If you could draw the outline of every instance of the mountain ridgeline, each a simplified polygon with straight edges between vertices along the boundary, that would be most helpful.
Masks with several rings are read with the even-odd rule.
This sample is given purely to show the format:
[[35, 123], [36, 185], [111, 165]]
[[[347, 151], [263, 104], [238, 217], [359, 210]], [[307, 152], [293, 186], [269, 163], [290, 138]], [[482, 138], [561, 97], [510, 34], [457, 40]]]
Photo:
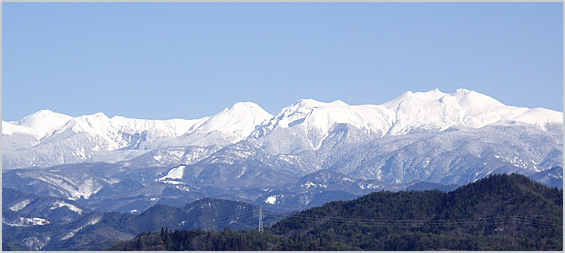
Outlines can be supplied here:
[[265, 233], [260, 233], [256, 230], [244, 231], [225, 230], [218, 232], [199, 230], [163, 230], [139, 235], [132, 240], [117, 243], [109, 250], [543, 250], [563, 251], [563, 190], [542, 185], [518, 174], [510, 175], [493, 175], [449, 192], [434, 190], [423, 191], [375, 192], [350, 201], [335, 201], [290, 216], [265, 229]]
[[310, 208], [332, 200], [348, 200], [374, 191], [436, 188], [448, 190], [496, 173], [520, 173], [552, 186], [562, 186], [563, 143], [563, 113], [541, 108], [524, 108], [505, 105], [486, 95], [463, 89], [450, 93], [433, 90], [426, 92], [408, 92], [391, 101], [378, 105], [349, 105], [341, 101], [327, 103], [304, 98], [273, 115], [251, 102], [238, 103], [212, 116], [199, 119], [150, 120], [134, 119], [117, 116], [110, 118], [101, 113], [74, 117], [46, 110], [39, 111], [18, 121], [2, 122], [2, 143], [3, 187], [78, 202], [89, 209], [98, 211], [141, 212], [156, 204], [180, 206], [206, 197], [239, 200], [282, 212]]
[[[50, 167], [55, 165], [98, 162], [111, 163], [119, 162], [127, 166], [149, 166], [169, 167], [181, 164], [255, 163], [265, 167], [272, 167], [294, 176], [303, 176], [319, 169], [329, 169], [367, 179], [377, 179], [389, 182], [431, 179], [445, 183], [468, 183], [455, 180], [440, 180], [434, 172], [445, 168], [444, 161], [434, 159], [434, 154], [446, 156], [450, 152], [455, 152], [472, 156], [478, 156], [501, 165], [513, 165], [531, 171], [539, 171], [558, 165], [552, 152], [563, 152], [555, 147], [562, 141], [555, 139], [555, 134], [562, 134], [563, 113], [541, 108], [530, 109], [504, 105], [491, 97], [472, 91], [462, 89], [446, 94], [436, 89], [428, 92], [408, 92], [389, 102], [379, 105], [349, 105], [341, 101], [326, 103], [308, 99], [303, 99], [283, 109], [277, 115], [271, 115], [256, 104], [249, 102], [240, 102], [215, 115], [198, 119], [149, 120], [133, 119], [117, 116], [110, 118], [102, 113], [73, 117], [43, 109], [18, 121], [2, 122], [2, 136], [3, 166], [4, 170], [34, 167]], [[414, 167], [425, 166], [430, 173], [412, 178], [395, 171], [402, 162], [415, 153], [424, 156], [423, 160], [410, 160]], [[514, 144], [521, 150], [492, 150], [491, 142]], [[424, 150], [403, 148], [407, 144], [431, 144]], [[531, 149], [530, 144], [543, 144], [545, 148]], [[375, 145], [381, 147], [370, 153], [358, 151], [372, 149]], [[382, 160], [384, 164], [372, 163], [374, 159]], [[517, 144], [514, 136], [522, 136]], [[358, 159], [368, 160], [371, 166]], [[446, 143], [443, 148], [433, 146]], [[405, 170], [416, 168], [403, 166]], [[349, 161], [342, 158], [354, 158]]]

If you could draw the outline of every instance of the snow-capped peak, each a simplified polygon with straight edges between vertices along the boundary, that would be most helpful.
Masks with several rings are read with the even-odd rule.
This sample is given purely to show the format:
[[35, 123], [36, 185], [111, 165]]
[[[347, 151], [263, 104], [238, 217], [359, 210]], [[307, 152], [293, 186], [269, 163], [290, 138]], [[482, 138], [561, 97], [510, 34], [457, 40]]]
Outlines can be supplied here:
[[345, 123], [367, 132], [371, 132], [379, 134], [384, 134], [384, 129], [388, 129], [392, 123], [392, 118], [394, 114], [390, 113], [387, 109], [381, 106], [373, 105], [351, 106], [339, 100], [329, 103], [320, 102], [312, 99], [302, 99], [290, 106], [283, 109], [280, 113], [276, 115], [266, 124], [260, 128], [254, 137], [259, 137], [269, 133], [278, 128], [297, 128], [305, 134], [314, 149], [319, 148], [322, 142], [328, 134], [331, 128], [337, 124]]
[[392, 110], [397, 110], [400, 105], [407, 103], [413, 106], [423, 106], [430, 105], [427, 103], [434, 102], [449, 103], [453, 106], [459, 106], [465, 109], [470, 109], [471, 106], [474, 109], [489, 107], [495, 107], [504, 106], [502, 103], [486, 95], [473, 91], [461, 88], [452, 93], [445, 93], [436, 88], [436, 89], [426, 92], [415, 92], [409, 91], [390, 101], [381, 105]]
[[96, 113], [91, 115], [85, 115], [73, 118], [68, 122], [62, 128], [57, 131], [60, 133], [69, 130], [76, 132], [87, 132], [94, 135], [104, 134], [111, 129], [111, 124], [110, 119], [105, 114], [101, 113]]
[[317, 109], [322, 109], [342, 107], [351, 107], [344, 102], [340, 100], [333, 101], [328, 103], [319, 101], [312, 99], [300, 99], [295, 103], [288, 107], [284, 108], [278, 116], [282, 115], [301, 114], [305, 114]]
[[531, 109], [508, 106], [505, 105], [493, 98], [483, 94], [474, 91], [463, 89], [459, 89], [452, 93], [444, 93], [437, 89], [426, 92], [408, 92], [389, 102], [383, 104], [384, 107], [395, 112], [395, 122], [392, 128], [390, 129], [389, 134], [403, 134], [417, 129], [438, 130], [443, 130], [453, 126], [463, 126], [475, 128], [479, 128], [496, 123], [501, 123], [507, 121], [514, 121], [537, 125], [543, 128], [546, 123], [557, 123], [562, 122], [562, 113], [556, 112], [552, 113], [548, 112], [543, 114], [533, 113], [538, 117], [525, 117], [522, 115], [531, 113]]
[[50, 110], [44, 109], [32, 114], [25, 117], [17, 122], [2, 122], [2, 134], [9, 135], [16, 133], [32, 135], [36, 138], [40, 139], [62, 126], [70, 120], [72, 119], [72, 117], [64, 114], [54, 112]]
[[321, 136], [326, 135], [331, 127], [339, 123], [346, 123], [368, 132], [397, 135], [419, 130], [428, 131], [441, 131], [454, 126], [462, 126], [474, 128], [480, 128], [494, 123], [519, 122], [535, 125], [543, 129], [546, 123], [562, 123], [562, 113], [544, 109], [532, 109], [507, 106], [489, 96], [468, 89], [458, 89], [452, 93], [445, 93], [437, 89], [425, 92], [415, 92], [409, 91], [390, 101], [381, 105], [361, 105], [351, 106], [339, 100], [329, 103], [320, 102], [312, 99], [302, 99], [290, 106], [285, 108], [263, 127], [261, 136], [277, 128], [301, 127], [306, 133], [314, 131]]
[[25, 117], [19, 121], [19, 125], [29, 127], [40, 128], [46, 125], [56, 125], [56, 123], [65, 122], [71, 119], [72, 117], [64, 114], [58, 113], [52, 111], [47, 109], [44, 109], [32, 114]]
[[347, 106], [349, 105], [340, 100], [336, 100], [328, 103], [319, 101], [312, 99], [300, 99], [290, 107], [299, 108], [310, 108], [321, 107], [340, 106]]
[[246, 137], [259, 125], [263, 124], [273, 116], [267, 112], [257, 104], [250, 102], [239, 102], [228, 108], [226, 108], [221, 112], [211, 117], [196, 127], [195, 131], [209, 133], [215, 131], [231, 135], [235, 135], [236, 139], [240, 140]]
[[268, 114], [264, 109], [257, 104], [252, 102], [238, 102], [229, 108], [225, 108], [224, 111], [227, 110], [247, 110], [256, 111], [260, 113], [266, 113]]

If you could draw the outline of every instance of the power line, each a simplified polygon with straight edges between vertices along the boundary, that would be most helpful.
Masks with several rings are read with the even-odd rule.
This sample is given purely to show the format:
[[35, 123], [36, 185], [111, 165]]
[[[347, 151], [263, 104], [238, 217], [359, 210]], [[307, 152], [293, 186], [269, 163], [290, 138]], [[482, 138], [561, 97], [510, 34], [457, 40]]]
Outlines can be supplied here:
[[562, 222], [557, 222], [532, 219], [525, 217], [517, 217], [513, 218], [509, 217], [495, 217], [485, 218], [463, 219], [442, 220], [434, 219], [398, 219], [394, 220], [390, 219], [378, 219], [356, 218], [333, 217], [323, 218], [324, 219], [311, 217], [304, 215], [297, 215], [286, 218], [292, 220], [299, 220], [315, 222], [335, 222], [385, 227], [403, 227], [426, 226], [438, 226], [457, 225], [482, 224], [486, 225], [493, 224], [509, 223], [511, 222], [515, 223], [518, 222], [522, 224], [540, 227], [562, 227]]

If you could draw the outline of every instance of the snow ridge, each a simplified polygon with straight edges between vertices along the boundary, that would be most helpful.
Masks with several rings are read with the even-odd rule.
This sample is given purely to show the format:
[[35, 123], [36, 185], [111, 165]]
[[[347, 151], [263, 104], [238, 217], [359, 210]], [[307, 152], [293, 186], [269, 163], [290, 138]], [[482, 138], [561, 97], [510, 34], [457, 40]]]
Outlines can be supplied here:
[[447, 94], [437, 89], [428, 92], [413, 92], [409, 91], [389, 102], [379, 105], [364, 105], [350, 106], [341, 101], [336, 101], [329, 103], [324, 103], [308, 99], [300, 101], [284, 109], [278, 114], [264, 127], [268, 130], [298, 126], [306, 130], [315, 130], [326, 132], [334, 125], [340, 123], [347, 123], [360, 129], [375, 133], [396, 135], [405, 134], [417, 129], [435, 130], [442, 131], [450, 127], [459, 126], [478, 128], [497, 123], [519, 122], [534, 125], [543, 128], [546, 124], [555, 123], [563, 123], [563, 113], [541, 108], [531, 109], [519, 107], [507, 106], [488, 96], [472, 91], [460, 88], [456, 92]]
[[338, 124], [348, 124], [370, 134], [378, 136], [391, 135], [402, 135], [422, 131], [443, 131], [451, 127], [457, 126], [468, 127], [476, 129], [495, 124], [528, 124], [545, 130], [547, 124], [563, 124], [563, 113], [546, 109], [539, 108], [531, 109], [519, 107], [507, 106], [488, 96], [472, 91], [464, 89], [459, 89], [452, 93], [447, 94], [436, 89], [426, 92], [407, 92], [389, 102], [379, 105], [349, 105], [339, 100], [329, 103], [320, 102], [310, 99], [303, 99], [292, 105], [285, 108], [252, 135], [256, 138], [260, 138], [273, 132], [277, 129], [292, 128], [297, 129], [305, 135], [313, 148], [318, 149], [330, 130]]
[[38, 140], [47, 139], [51, 141], [58, 136], [72, 136], [78, 134], [87, 135], [90, 140], [95, 139], [99, 141], [97, 149], [114, 150], [125, 148], [135, 145], [131, 148], [149, 148], [139, 144], [143, 142], [156, 146], [163, 140], [169, 140], [184, 135], [189, 135], [193, 133], [210, 133], [215, 131], [227, 136], [230, 141], [234, 143], [248, 136], [256, 127], [272, 117], [272, 116], [256, 104], [249, 102], [241, 102], [213, 116], [190, 120], [181, 119], [161, 120], [152, 120], [134, 119], [117, 116], [110, 118], [102, 113], [73, 117], [47, 110], [43, 110], [26, 117], [18, 122], [8, 122], [2, 121], [2, 134], [8, 136], [18, 134], [32, 136]]

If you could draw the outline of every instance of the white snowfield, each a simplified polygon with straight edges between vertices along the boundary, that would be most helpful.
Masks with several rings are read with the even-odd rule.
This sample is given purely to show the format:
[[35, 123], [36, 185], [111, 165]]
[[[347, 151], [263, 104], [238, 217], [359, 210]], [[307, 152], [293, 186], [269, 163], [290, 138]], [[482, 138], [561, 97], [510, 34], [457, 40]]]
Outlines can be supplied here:
[[82, 214], [83, 210], [81, 208], [77, 207], [76, 206], [65, 202], [60, 200], [57, 200], [51, 208], [50, 206], [50, 210], [52, 210], [63, 207], [67, 207], [70, 210], [75, 212], [79, 214]]
[[29, 204], [31, 200], [27, 199], [21, 201], [17, 203], [16, 203], [9, 207], [9, 209], [15, 212], [16, 212], [24, 208]]
[[71, 231], [61, 239], [61, 241], [66, 240], [73, 237], [78, 232], [84, 228], [88, 226], [97, 224], [102, 218], [101, 216], [91, 219], [90, 221], [83, 225]]
[[[277, 114], [273, 116], [252, 102], [240, 102], [215, 115], [198, 119], [147, 120], [133, 119], [117, 116], [110, 118], [101, 113], [77, 117], [73, 117], [47, 110], [42, 110], [15, 122], [2, 122], [2, 133], [6, 138], [2, 148], [7, 169], [28, 166], [38, 166], [42, 167], [90, 160], [113, 162], [126, 160], [160, 148], [186, 146], [225, 146], [239, 142], [249, 137], [258, 139], [277, 131], [287, 129], [303, 133], [307, 137], [313, 150], [318, 149], [333, 127], [339, 124], [348, 124], [375, 136], [402, 135], [420, 131], [442, 131], [455, 126], [474, 128], [480, 128], [491, 125], [525, 124], [544, 130], [551, 124], [563, 124], [563, 113], [547, 109], [507, 106], [488, 96], [470, 90], [460, 89], [452, 93], [444, 93], [436, 89], [428, 92], [407, 92], [392, 101], [379, 105], [349, 105], [341, 101], [326, 103], [310, 99], [303, 99], [292, 105], [283, 109]], [[25, 150], [29, 153], [17, 153], [17, 150]]]
[[277, 195], [271, 195], [273, 196], [269, 196], [265, 201], [265, 203], [273, 205], [276, 204], [277, 199]]
[[27, 227], [30, 226], [39, 226], [46, 225], [50, 224], [50, 221], [46, 219], [40, 218], [34, 218], [20, 217], [17, 220], [10, 222], [5, 221], [3, 217], [3, 221], [2, 219], [3, 224], [11, 226]]
[[182, 166], [182, 165], [171, 169], [166, 175], [160, 178], [156, 179], [156, 181], [160, 181], [174, 184], [179, 183], [181, 182], [171, 181], [166, 179], [182, 179], [183, 174], [184, 172], [184, 168], [187, 166]]

